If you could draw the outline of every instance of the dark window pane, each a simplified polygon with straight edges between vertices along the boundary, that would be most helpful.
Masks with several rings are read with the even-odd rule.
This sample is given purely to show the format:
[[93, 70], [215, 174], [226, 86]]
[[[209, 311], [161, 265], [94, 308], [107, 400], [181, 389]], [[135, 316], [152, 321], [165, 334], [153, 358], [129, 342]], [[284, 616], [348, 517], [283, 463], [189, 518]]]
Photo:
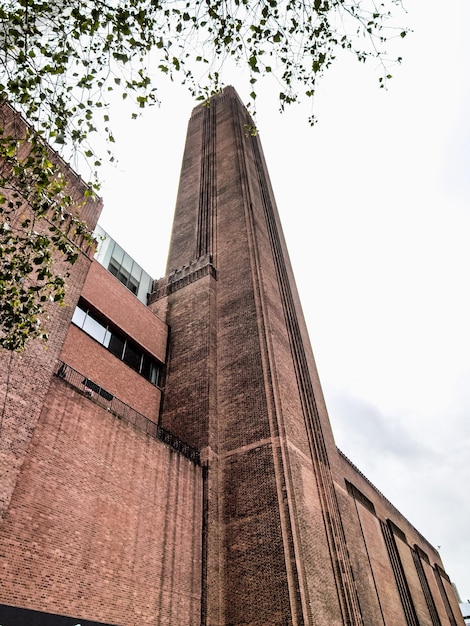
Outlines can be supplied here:
[[124, 270], [121, 268], [116, 275], [116, 276], [120, 282], [126, 286], [129, 278], [129, 274]]
[[150, 372], [148, 379], [152, 384], [157, 385], [159, 384], [159, 379], [160, 369], [156, 363], [157, 362], [152, 362]]
[[115, 259], [111, 259], [111, 260], [108, 267], [109, 272], [116, 276], [118, 275], [120, 267], [114, 260]]
[[143, 376], [153, 384], [156, 385], [158, 384], [158, 380], [159, 368], [158, 363], [152, 358], [147, 355], [144, 355], [142, 365], [141, 371], [141, 375]]
[[118, 335], [113, 332], [110, 339], [108, 349], [116, 356], [120, 359], [124, 358], [123, 357], [124, 346], [125, 342], [124, 338]]
[[125, 348], [124, 356], [123, 359], [129, 366], [138, 371], [140, 371], [140, 368], [142, 355], [141, 351], [128, 342], [127, 341]]
[[148, 379], [149, 378], [150, 370], [150, 364], [151, 360], [150, 359], [147, 355], [143, 355], [143, 357], [140, 371], [141, 375]]
[[129, 289], [132, 293], [137, 294], [138, 290], [138, 283], [134, 277], [130, 276], [129, 280], [127, 284], [128, 289]]
[[128, 271], [119, 264], [112, 258], [109, 263], [108, 270], [122, 283], [126, 286], [128, 286], [130, 275]]

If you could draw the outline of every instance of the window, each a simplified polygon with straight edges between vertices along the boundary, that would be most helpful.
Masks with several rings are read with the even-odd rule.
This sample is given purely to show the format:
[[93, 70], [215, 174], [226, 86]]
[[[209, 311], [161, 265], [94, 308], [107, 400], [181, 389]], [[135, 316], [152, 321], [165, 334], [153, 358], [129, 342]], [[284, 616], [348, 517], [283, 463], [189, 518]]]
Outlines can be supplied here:
[[115, 356], [124, 362], [154, 385], [158, 387], [161, 364], [134, 342], [126, 337], [116, 329], [110, 326], [105, 318], [90, 310], [84, 302], [80, 302], [75, 311], [72, 318], [72, 322], [110, 351]]
[[126, 341], [126, 343], [123, 356], [123, 360], [131, 367], [136, 370], [140, 372], [141, 366], [142, 354], [137, 347]]
[[135, 262], [98, 224], [94, 232], [98, 242], [98, 248], [94, 258], [122, 283], [143, 303], [147, 305], [147, 297], [152, 288], [153, 281], [150, 275], [145, 272], [142, 267]]
[[108, 334], [107, 328], [94, 319], [88, 314], [85, 318], [82, 328], [85, 332], [101, 343], [105, 344]]
[[146, 377], [149, 381], [156, 385], [158, 384], [158, 378], [159, 370], [155, 363], [155, 361], [146, 355], [144, 353], [141, 367], [141, 371], [142, 375]]
[[117, 357], [122, 360], [123, 358], [125, 346], [125, 339], [121, 336], [115, 333], [111, 337], [108, 348], [110, 352], [111, 352]]
[[133, 293], [137, 295], [139, 283], [135, 276], [134, 276], [122, 265], [113, 257], [110, 261], [108, 268], [108, 271], [111, 273]]

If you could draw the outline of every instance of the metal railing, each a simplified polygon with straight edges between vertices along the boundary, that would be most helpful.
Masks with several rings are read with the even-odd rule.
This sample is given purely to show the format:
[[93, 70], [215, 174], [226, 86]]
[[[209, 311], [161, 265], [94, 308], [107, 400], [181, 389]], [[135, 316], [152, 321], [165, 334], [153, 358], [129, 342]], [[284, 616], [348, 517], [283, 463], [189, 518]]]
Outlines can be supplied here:
[[93, 381], [64, 362], [58, 360], [55, 372], [56, 376], [63, 380], [76, 389], [80, 391], [83, 395], [104, 408], [118, 418], [131, 424], [137, 429], [156, 439], [160, 440], [196, 464], [200, 464], [199, 451], [184, 442], [170, 432], [131, 407]]

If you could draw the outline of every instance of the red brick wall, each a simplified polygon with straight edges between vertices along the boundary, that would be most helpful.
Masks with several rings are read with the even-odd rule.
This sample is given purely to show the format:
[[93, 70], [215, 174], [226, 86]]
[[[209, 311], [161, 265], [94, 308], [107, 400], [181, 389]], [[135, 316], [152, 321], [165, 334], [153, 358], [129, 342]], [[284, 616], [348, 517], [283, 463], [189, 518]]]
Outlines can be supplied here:
[[200, 626], [202, 507], [202, 470], [160, 442], [150, 438], [117, 419], [55, 377], [31, 442], [28, 456], [22, 468], [11, 504], [0, 531], [1, 603], [126, 626], [141, 626], [146, 624]]
[[459, 626], [463, 626], [464, 624], [463, 618], [461, 613], [455, 591], [452, 585], [449, 581], [444, 578], [441, 578], [443, 585], [444, 591], [449, 601], [451, 610]]
[[75, 325], [71, 324], [60, 356], [61, 360], [127, 404], [153, 421], [158, 422], [161, 395], [161, 391], [133, 369], [115, 356], [104, 347]]
[[[387, 626], [405, 626], [404, 617], [399, 598], [393, 573], [390, 568], [388, 556], [381, 531], [379, 520], [359, 503], [350, 497], [346, 489], [338, 490], [338, 496], [340, 504], [342, 521], [346, 536], [355, 538], [348, 547], [361, 608], [364, 626], [383, 626], [383, 613], [387, 615]], [[402, 618], [397, 620], [396, 614]]]
[[431, 618], [425, 600], [414, 562], [412, 556], [409, 545], [395, 535], [395, 540], [410, 591], [413, 602], [420, 625], [425, 626], [433, 626]]
[[214, 364], [210, 357], [214, 358], [213, 339], [216, 332], [214, 305], [214, 282], [213, 277], [208, 276], [190, 284], [168, 297], [169, 317], [172, 321], [166, 372], [165, 393], [161, 418], [161, 424], [194, 447], [199, 448], [208, 446], [209, 438], [215, 440], [216, 436], [209, 437], [208, 428], [216, 428], [218, 417], [214, 410], [214, 387], [209, 384], [214, 368]]
[[[437, 612], [442, 624], [448, 624], [449, 620], [448, 616], [446, 612], [444, 602], [437, 584], [436, 577], [432, 568], [429, 564], [424, 561], [422, 561], [423, 568], [425, 573], [426, 579], [429, 585], [434, 601]], [[453, 589], [452, 587], [452, 594], [455, 595]]]
[[[421, 559], [425, 575], [442, 625], [450, 626], [441, 593], [436, 582], [434, 571], [437, 563], [442, 568], [441, 558], [435, 550], [383, 495], [379, 493], [360, 472], [342, 456], [338, 455], [334, 460], [336, 476], [343, 474], [342, 484], [338, 482], [337, 491], [344, 493], [344, 477], [357, 488], [374, 504], [376, 516], [359, 502], [350, 496], [343, 498], [343, 522], [350, 551], [354, 559], [359, 547], [365, 541], [370, 562], [369, 568], [373, 574], [375, 587], [385, 619], [386, 626], [406, 626], [406, 621], [399, 596], [397, 586], [378, 519], [391, 520], [404, 534], [406, 542], [395, 533], [394, 538], [414, 607], [421, 626], [432, 626], [432, 621], [423, 590], [412, 555], [411, 550], [416, 544], [429, 557], [430, 566], [425, 560]], [[458, 625], [462, 623], [453, 587], [448, 585], [448, 594]], [[346, 511], [355, 508], [360, 530], [361, 540], [358, 540], [358, 532]], [[359, 581], [363, 574], [356, 569], [356, 575]], [[360, 597], [361, 605], [365, 600]]]
[[[49, 384], [50, 379], [63, 343], [68, 326], [91, 262], [83, 252], [73, 266], [57, 263], [55, 268], [58, 273], [64, 275], [68, 269], [71, 275], [67, 281], [67, 290], [66, 301], [69, 306], [62, 307], [52, 304], [48, 306], [48, 318], [45, 325], [50, 337], [47, 344], [37, 341], [30, 342], [25, 353], [11, 355], [7, 350], [0, 350], [0, 402], [2, 406], [5, 400], [5, 407], [2, 413], [0, 437], [0, 515], [5, 511], [14, 488], [17, 476], [25, 457]], [[67, 174], [69, 182], [68, 191], [78, 204], [74, 209], [87, 222], [90, 229], [95, 227], [101, 208], [101, 200], [83, 197], [87, 188], [83, 181], [55, 156], [51, 152], [51, 158], [60, 163]], [[0, 108], [0, 125], [8, 131], [22, 137], [25, 129], [25, 122], [4, 103]], [[47, 223], [37, 225], [37, 229], [47, 229]]]
[[[387, 626], [404, 626], [406, 622], [395, 579], [391, 566], [384, 539], [380, 526], [379, 520], [362, 505], [356, 501], [354, 504], [360, 521], [361, 529], [367, 549], [367, 553], [370, 560], [370, 567], [382, 614], [386, 617], [385, 622]], [[370, 590], [374, 589], [371, 584]]]

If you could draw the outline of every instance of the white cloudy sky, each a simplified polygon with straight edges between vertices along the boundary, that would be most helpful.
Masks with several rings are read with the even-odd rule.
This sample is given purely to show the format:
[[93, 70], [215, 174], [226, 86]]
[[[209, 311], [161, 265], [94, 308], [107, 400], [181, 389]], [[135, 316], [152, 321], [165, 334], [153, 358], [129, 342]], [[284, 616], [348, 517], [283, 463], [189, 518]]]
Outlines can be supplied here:
[[[281, 117], [267, 85], [260, 96], [258, 124], [338, 446], [440, 551], [448, 571], [464, 599], [470, 597], [470, 454], [470, 282], [470, 183], [468, 173], [470, 162], [470, 6], [466, 0], [408, 0], [408, 14], [399, 19], [415, 31], [400, 43], [404, 64], [394, 70], [388, 91], [379, 90], [374, 65], [362, 66], [352, 59], [340, 58], [320, 85], [315, 103], [319, 122], [312, 130], [307, 123], [309, 108], [295, 107]], [[106, 172], [107, 181], [102, 193], [106, 205], [101, 223], [155, 278], [163, 275], [187, 122], [195, 102], [175, 84], [162, 89], [163, 104], [136, 122], [121, 122], [116, 132], [119, 168]], [[247, 90], [236, 73], [229, 78], [243, 98]]]

